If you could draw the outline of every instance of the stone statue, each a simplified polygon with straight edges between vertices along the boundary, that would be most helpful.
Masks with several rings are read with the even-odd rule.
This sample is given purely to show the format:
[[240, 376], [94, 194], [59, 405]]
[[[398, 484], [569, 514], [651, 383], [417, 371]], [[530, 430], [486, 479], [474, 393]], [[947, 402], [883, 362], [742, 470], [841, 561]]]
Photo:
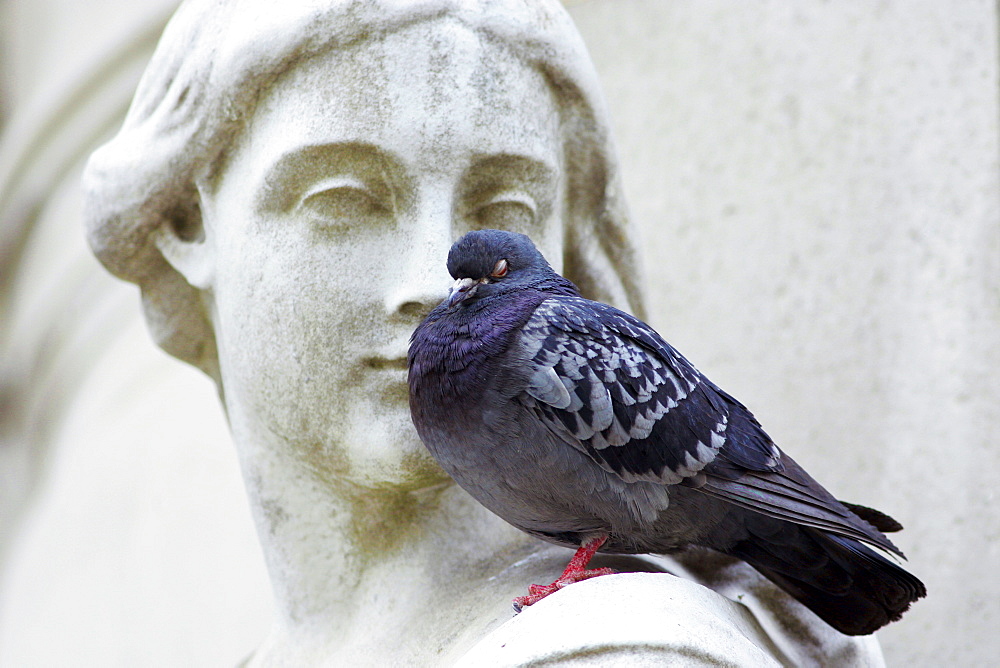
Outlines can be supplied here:
[[488, 513], [450, 481], [427, 454], [408, 419], [405, 360], [409, 334], [451, 283], [443, 262], [451, 242], [469, 228], [507, 228], [532, 235], [556, 269], [575, 281], [587, 296], [642, 314], [637, 266], [597, 80], [573, 25], [557, 2], [505, 0], [295, 0], [278, 2], [185, 2], [167, 28], [118, 135], [92, 156], [84, 178], [91, 248], [110, 271], [141, 286], [148, 327], [162, 349], [206, 372], [216, 383], [228, 418], [273, 586], [277, 615], [270, 635], [250, 660], [250, 665], [436, 664], [515, 665], [537, 660], [572, 663], [582, 656], [657, 661], [676, 656], [709, 664], [777, 665], [849, 660], [854, 665], [882, 665], [876, 641], [841, 637], [744, 565], [710, 554], [687, 554], [675, 559], [600, 557], [592, 562], [628, 573], [574, 585], [511, 620], [510, 600], [532, 582], [551, 581], [564, 565], [565, 552], [524, 535]]

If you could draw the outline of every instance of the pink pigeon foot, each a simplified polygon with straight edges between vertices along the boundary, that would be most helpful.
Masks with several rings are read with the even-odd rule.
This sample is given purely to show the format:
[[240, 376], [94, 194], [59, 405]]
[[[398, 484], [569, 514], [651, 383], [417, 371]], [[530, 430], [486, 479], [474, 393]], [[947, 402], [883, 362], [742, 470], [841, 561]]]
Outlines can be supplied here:
[[600, 536], [583, 543], [568, 564], [560, 577], [549, 585], [543, 585], [533, 584], [528, 587], [529, 595], [517, 597], [512, 601], [515, 612], [520, 612], [524, 607], [532, 605], [547, 596], [570, 584], [591, 578], [616, 573], [612, 568], [586, 569], [587, 564], [600, 548], [607, 540], [608, 536]]

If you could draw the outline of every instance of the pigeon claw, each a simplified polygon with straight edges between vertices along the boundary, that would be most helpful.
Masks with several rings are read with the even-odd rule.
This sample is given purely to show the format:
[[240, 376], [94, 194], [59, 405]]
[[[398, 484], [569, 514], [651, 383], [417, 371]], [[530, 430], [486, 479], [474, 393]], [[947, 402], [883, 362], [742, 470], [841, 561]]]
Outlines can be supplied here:
[[610, 568], [586, 569], [586, 565], [597, 551], [607, 541], [607, 536], [601, 536], [584, 543], [577, 551], [560, 577], [550, 584], [546, 585], [533, 584], [528, 587], [528, 595], [514, 598], [512, 602], [515, 612], [520, 612], [523, 608], [531, 605], [569, 585], [580, 581], [606, 575], [615, 574], [614, 570]]
[[571, 573], [566, 573], [554, 582], [547, 585], [533, 584], [528, 587], [528, 595], [514, 598], [512, 602], [515, 611], [520, 612], [523, 608], [534, 604], [549, 595], [571, 584], [584, 580], [600, 576], [614, 574], [614, 570], [609, 568], [581, 570]]

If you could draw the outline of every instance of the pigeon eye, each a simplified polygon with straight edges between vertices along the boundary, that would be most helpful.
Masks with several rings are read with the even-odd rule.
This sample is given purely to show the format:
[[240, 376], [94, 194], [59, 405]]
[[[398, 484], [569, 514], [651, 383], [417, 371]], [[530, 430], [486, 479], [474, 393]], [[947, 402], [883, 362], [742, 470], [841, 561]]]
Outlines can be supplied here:
[[495, 265], [490, 276], [494, 278], [501, 278], [505, 276], [508, 272], [508, 263], [506, 259], [500, 259]]

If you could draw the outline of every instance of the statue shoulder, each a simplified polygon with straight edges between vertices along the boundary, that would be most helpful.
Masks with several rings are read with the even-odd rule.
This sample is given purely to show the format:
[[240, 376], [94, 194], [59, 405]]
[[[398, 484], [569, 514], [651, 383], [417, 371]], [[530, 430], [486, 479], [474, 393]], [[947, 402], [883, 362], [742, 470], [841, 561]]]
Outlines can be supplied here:
[[[696, 666], [771, 666], [810, 665], [814, 648], [798, 647], [792, 638], [773, 636], [749, 607], [688, 579], [663, 573], [625, 573], [579, 582], [523, 611], [481, 640], [456, 664], [464, 668], [537, 665], [556, 666], [652, 666], [673, 665]], [[855, 638], [835, 634], [844, 641], [828, 660], [815, 664], [838, 665], [843, 657], [852, 656], [849, 666], [885, 666], [875, 637]]]

